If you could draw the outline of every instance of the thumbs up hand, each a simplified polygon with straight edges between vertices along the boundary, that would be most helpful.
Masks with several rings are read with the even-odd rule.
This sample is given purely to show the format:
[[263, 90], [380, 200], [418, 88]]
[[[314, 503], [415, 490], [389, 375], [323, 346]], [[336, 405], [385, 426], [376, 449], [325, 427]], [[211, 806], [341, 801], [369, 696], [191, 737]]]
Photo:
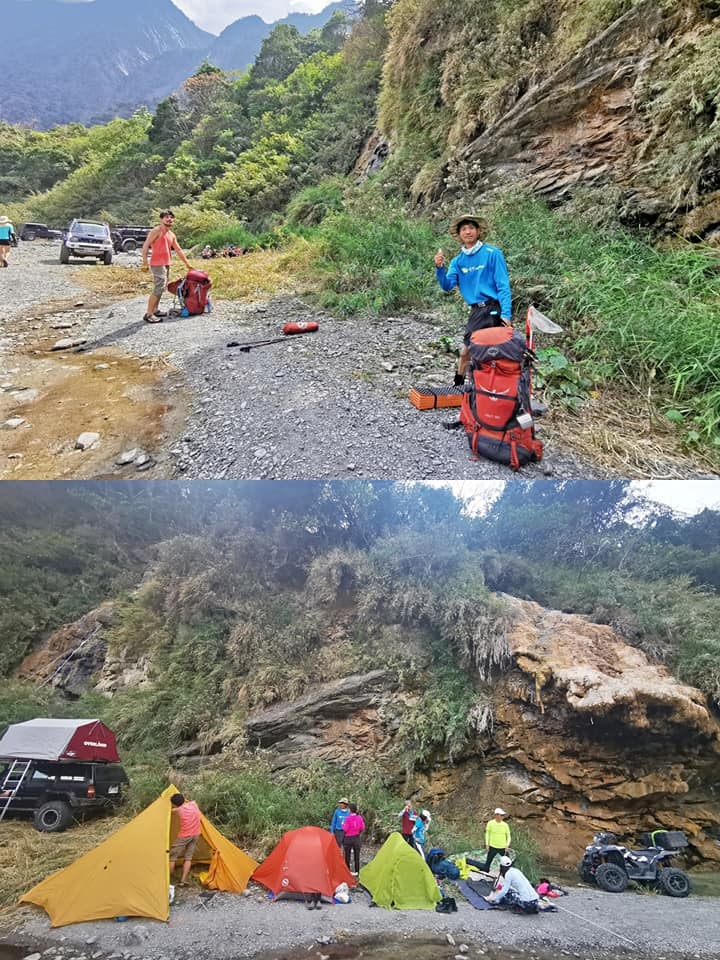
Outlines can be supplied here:
[[443, 250], [440, 247], [434, 257], [434, 263], [437, 268], [443, 268], [445, 259]]

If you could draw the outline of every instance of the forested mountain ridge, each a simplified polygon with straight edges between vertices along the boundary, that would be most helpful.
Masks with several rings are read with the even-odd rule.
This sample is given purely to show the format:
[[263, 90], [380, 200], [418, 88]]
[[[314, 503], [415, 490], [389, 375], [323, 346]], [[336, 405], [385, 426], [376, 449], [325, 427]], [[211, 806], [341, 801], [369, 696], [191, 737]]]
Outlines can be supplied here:
[[[226, 70], [243, 71], [254, 61], [262, 42], [276, 26], [256, 16], [244, 17], [226, 27], [218, 38], [200, 29], [169, 0], [95, 0], [91, 3], [74, 4], [48, 0], [6, 0], [3, 25], [5, 66], [11, 78], [0, 106], [0, 120], [43, 129], [64, 123], [94, 124], [107, 122], [116, 116], [129, 117], [140, 107], [153, 109], [206, 60]], [[336, 10], [347, 9], [348, 3], [332, 3], [318, 15], [293, 14], [277, 22], [294, 26], [303, 34], [322, 26]]]
[[604, 824], [632, 835], [650, 826], [680, 826], [690, 834], [694, 861], [719, 859], [720, 811], [712, 791], [720, 762], [720, 660], [713, 630], [718, 611], [718, 511], [682, 521], [631, 494], [627, 484], [509, 484], [486, 515], [472, 517], [448, 491], [388, 484], [248, 483], [235, 486], [198, 484], [87, 484], [34, 493], [32, 506], [13, 483], [4, 509], [15, 518], [3, 528], [2, 625], [3, 672], [21, 678], [4, 688], [1, 720], [20, 719], [40, 710], [99, 712], [117, 731], [134, 765], [174, 766], [186, 777], [220, 777], [261, 762], [275, 783], [297, 783], [311, 768], [317, 781], [353, 775], [376, 804], [373, 783], [396, 793], [414, 792], [460, 832], [500, 801], [548, 855], [570, 864], [594, 827]]

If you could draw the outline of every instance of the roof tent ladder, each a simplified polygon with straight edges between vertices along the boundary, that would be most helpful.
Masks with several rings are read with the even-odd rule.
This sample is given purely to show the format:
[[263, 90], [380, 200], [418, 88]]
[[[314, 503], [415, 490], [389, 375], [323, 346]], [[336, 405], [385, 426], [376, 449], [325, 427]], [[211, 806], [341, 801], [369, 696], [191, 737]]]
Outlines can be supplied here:
[[13, 760], [0, 787], [0, 822], [3, 819], [9, 807], [11, 802], [16, 795], [31, 765], [32, 760]]

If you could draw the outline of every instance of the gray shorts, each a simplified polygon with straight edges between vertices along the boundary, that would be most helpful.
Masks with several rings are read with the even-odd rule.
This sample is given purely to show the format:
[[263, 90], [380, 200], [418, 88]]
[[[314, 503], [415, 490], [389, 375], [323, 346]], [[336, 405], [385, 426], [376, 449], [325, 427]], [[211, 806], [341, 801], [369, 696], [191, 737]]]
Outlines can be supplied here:
[[172, 846], [169, 852], [169, 859], [172, 861], [180, 859], [191, 860], [199, 837], [198, 835], [188, 837], [178, 838]]
[[155, 266], [151, 265], [150, 268], [153, 278], [153, 288], [152, 292], [154, 296], [161, 297], [166, 287], [169, 276], [169, 266]]

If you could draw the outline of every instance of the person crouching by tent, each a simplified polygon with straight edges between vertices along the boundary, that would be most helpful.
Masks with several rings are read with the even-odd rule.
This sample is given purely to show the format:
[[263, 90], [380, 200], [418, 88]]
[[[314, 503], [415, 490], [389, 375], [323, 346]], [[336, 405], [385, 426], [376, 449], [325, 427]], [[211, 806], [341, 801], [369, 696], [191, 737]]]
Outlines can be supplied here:
[[169, 868], [171, 878], [175, 867], [175, 861], [182, 858], [183, 864], [180, 886], [187, 886], [187, 878], [191, 868], [193, 855], [198, 840], [200, 835], [201, 817], [200, 809], [194, 801], [186, 800], [181, 793], [176, 793], [170, 799], [172, 806], [172, 814], [179, 822], [179, 830], [169, 852], [170, 863]]
[[514, 867], [511, 858], [507, 856], [502, 856], [500, 862], [500, 871], [497, 888], [485, 899], [492, 904], [505, 903], [513, 907], [519, 912], [531, 914], [538, 913], [539, 895], [519, 868]]
[[360, 867], [361, 834], [365, 831], [366, 827], [363, 817], [359, 814], [356, 804], [350, 802], [349, 807], [349, 814], [345, 821], [343, 845], [344, 855], [346, 865], [350, 870], [351, 858], [353, 854], [355, 870], [350, 872], [355, 876], [358, 875]]
[[428, 810], [424, 810], [416, 817], [413, 829], [413, 839], [415, 848], [425, 860], [425, 851], [424, 847], [426, 840], [427, 830], [431, 822], [431, 817]]
[[344, 832], [344, 824], [350, 812], [348, 804], [349, 804], [348, 798], [344, 797], [339, 800], [336, 808], [333, 814], [330, 825], [330, 831], [334, 836], [338, 845], [342, 850], [345, 833]]

